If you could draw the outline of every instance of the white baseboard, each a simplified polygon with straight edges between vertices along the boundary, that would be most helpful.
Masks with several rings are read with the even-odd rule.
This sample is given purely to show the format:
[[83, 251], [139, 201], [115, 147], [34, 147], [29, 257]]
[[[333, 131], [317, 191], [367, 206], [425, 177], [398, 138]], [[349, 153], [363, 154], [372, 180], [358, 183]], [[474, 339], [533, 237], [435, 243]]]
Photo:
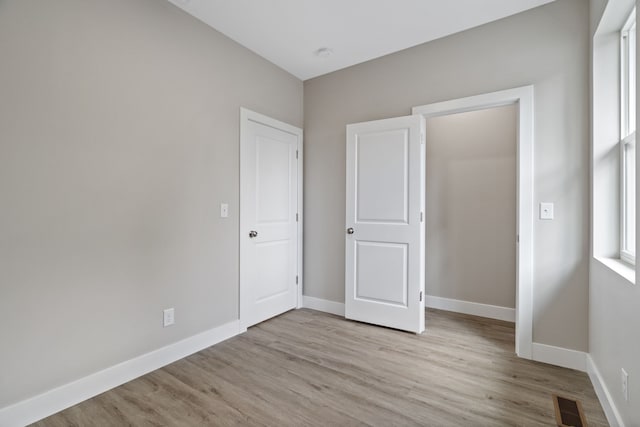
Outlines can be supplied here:
[[185, 339], [178, 342], [121, 363], [10, 406], [0, 409], [0, 426], [5, 427], [23, 426], [35, 422], [134, 379], [218, 343], [244, 332], [240, 328], [239, 321], [236, 320]]
[[587, 363], [586, 359], [587, 353], [570, 349], [558, 347], [537, 343], [532, 343], [532, 360], [581, 371], [586, 373], [587, 367]]
[[435, 296], [427, 295], [425, 300], [427, 308], [432, 308], [483, 317], [511, 322], [515, 322], [515, 309], [504, 307], [465, 301], [439, 297]]
[[303, 307], [313, 309], [315, 310], [329, 313], [340, 316], [345, 316], [345, 304], [318, 298], [307, 296], [303, 296]]
[[[426, 307], [473, 315], [506, 321], [515, 322], [515, 309], [470, 302], [450, 299], [432, 296], [426, 296]], [[308, 296], [303, 296], [303, 307], [338, 315], [343, 317], [345, 313], [345, 304]]]
[[603, 379], [598, 369], [590, 355], [587, 355], [586, 359], [587, 367], [587, 372], [590, 378], [597, 396], [605, 413], [607, 420], [612, 427], [624, 427], [624, 423], [621, 416], [614, 403], [612, 396]]

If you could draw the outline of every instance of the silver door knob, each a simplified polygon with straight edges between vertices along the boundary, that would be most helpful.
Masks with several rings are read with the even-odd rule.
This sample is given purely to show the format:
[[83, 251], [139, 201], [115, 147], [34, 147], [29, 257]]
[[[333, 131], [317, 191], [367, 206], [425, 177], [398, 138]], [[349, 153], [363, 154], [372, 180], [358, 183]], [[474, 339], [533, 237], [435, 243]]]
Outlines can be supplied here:
[[350, 226], [347, 230], [347, 234], [354, 234], [354, 229], [351, 227]]
[[258, 232], [256, 231], [250, 231], [249, 233], [249, 237], [252, 238], [254, 238], [258, 236]]

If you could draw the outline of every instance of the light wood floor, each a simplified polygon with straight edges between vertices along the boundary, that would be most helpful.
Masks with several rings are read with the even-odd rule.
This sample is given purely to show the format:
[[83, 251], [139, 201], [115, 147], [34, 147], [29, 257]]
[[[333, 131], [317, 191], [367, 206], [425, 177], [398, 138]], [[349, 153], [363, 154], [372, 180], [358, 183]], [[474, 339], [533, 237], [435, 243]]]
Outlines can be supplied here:
[[432, 310], [427, 313], [427, 331], [421, 336], [344, 320], [339, 317], [305, 309], [290, 312], [251, 328], [248, 332], [137, 379], [39, 422], [39, 426], [202, 426], [206, 425], [329, 426], [369, 425], [374, 426], [444, 426], [555, 425], [551, 393], [581, 399], [590, 427], [608, 425], [586, 374], [517, 358], [514, 354], [514, 327], [509, 323]]

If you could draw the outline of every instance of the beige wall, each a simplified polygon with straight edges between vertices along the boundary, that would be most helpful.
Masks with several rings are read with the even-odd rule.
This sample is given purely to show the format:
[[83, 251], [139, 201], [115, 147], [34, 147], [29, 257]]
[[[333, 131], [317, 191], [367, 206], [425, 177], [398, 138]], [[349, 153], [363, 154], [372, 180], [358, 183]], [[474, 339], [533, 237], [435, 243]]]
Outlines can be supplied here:
[[[238, 318], [239, 107], [244, 106], [301, 127], [303, 83], [164, 1], [150, 0], [1, 0], [0, 5], [0, 309], [0, 408], [128, 359]], [[163, 308], [176, 308], [176, 325], [163, 330], [161, 323]], [[230, 203], [230, 218], [219, 219], [220, 202]]]
[[516, 192], [517, 108], [512, 105], [495, 108], [429, 118], [426, 127], [426, 295], [507, 307], [515, 308]]
[[582, 0], [559, 0], [547, 5], [489, 24], [310, 80], [305, 82], [305, 295], [344, 302], [345, 128], [345, 124], [410, 114], [413, 106], [532, 84], [535, 88], [535, 187], [534, 202], [555, 202], [555, 221], [534, 221], [534, 342], [587, 351], [589, 229], [588, 157], [589, 153], [588, 79], [589, 47], [589, 3]]

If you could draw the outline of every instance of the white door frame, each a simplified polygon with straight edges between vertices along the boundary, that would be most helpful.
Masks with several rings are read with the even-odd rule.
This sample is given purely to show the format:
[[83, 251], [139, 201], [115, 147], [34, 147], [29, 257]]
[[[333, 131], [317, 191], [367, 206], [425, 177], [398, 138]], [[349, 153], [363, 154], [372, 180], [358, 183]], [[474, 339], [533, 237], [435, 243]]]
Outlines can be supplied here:
[[[241, 165], [245, 149], [243, 148], [247, 142], [248, 127], [250, 122], [254, 122], [295, 135], [297, 139], [297, 211], [298, 215], [297, 228], [297, 297], [296, 308], [300, 309], [303, 305], [302, 291], [303, 287], [303, 171], [303, 130], [296, 127], [242, 107], [240, 107], [240, 163]], [[246, 240], [240, 226], [242, 224], [243, 208], [240, 202], [239, 213], [239, 261], [239, 315], [240, 331], [245, 331], [247, 327], [246, 315], [247, 311], [247, 287], [242, 285], [246, 282], [245, 274], [242, 267], [242, 260], [240, 256], [241, 250], [241, 246]], [[242, 170], [240, 170], [240, 191], [242, 191], [243, 183]], [[242, 200], [241, 193], [239, 200]]]
[[517, 238], [516, 263], [516, 353], [521, 358], [532, 359], [533, 311], [533, 230], [534, 208], [533, 198], [534, 172], [534, 89], [531, 85], [496, 92], [413, 107], [412, 114], [422, 114], [426, 118], [514, 104], [518, 107], [517, 156], [517, 217], [516, 234]]

